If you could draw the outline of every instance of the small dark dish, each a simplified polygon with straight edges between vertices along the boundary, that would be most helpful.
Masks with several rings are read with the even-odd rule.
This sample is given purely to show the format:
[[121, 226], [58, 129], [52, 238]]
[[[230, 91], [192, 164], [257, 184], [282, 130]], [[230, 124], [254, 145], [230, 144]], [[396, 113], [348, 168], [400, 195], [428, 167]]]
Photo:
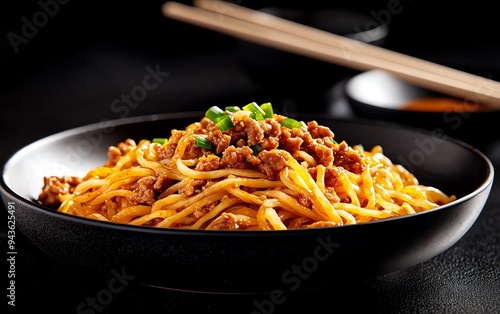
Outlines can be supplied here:
[[492, 164], [481, 152], [461, 142], [436, 138], [429, 132], [380, 124], [371, 124], [340, 120], [316, 119], [318, 123], [330, 126], [337, 138], [351, 144], [361, 143], [366, 148], [381, 144], [387, 156], [414, 172], [422, 184], [432, 185], [458, 197], [456, 201], [440, 208], [423, 213], [382, 221], [349, 226], [285, 231], [203, 231], [147, 228], [115, 224], [84, 219], [52, 211], [35, 202], [42, 186], [43, 175], [84, 175], [90, 168], [103, 164], [106, 158], [107, 147], [131, 137], [137, 140], [169, 135], [172, 128], [183, 128], [201, 117], [202, 113], [178, 113], [122, 119], [105, 125], [96, 124], [74, 129], [44, 138], [16, 152], [4, 166], [0, 190], [6, 208], [10, 201], [15, 209], [16, 225], [35, 245], [55, 258], [99, 270], [124, 269], [128, 275], [135, 274], [140, 282], [178, 289], [232, 293], [245, 292], [269, 292], [275, 289], [287, 291], [325, 287], [338, 284], [339, 280], [356, 280], [408, 268], [436, 256], [454, 245], [470, 228], [482, 210], [490, 192], [494, 175]]
[[[360, 117], [387, 121], [426, 129], [441, 133], [464, 141], [482, 150], [486, 149], [488, 145], [500, 139], [498, 132], [478, 132], [478, 130], [484, 130], [486, 126], [496, 125], [500, 119], [500, 111], [481, 107], [476, 110], [469, 112], [461, 111], [459, 105], [465, 101], [412, 85], [382, 70], [371, 70], [352, 77], [345, 85], [345, 95], [354, 113]], [[410, 110], [406, 106], [411, 102], [427, 99], [455, 101], [458, 106], [442, 106], [443, 110], [433, 110], [429, 107], [425, 110]]]

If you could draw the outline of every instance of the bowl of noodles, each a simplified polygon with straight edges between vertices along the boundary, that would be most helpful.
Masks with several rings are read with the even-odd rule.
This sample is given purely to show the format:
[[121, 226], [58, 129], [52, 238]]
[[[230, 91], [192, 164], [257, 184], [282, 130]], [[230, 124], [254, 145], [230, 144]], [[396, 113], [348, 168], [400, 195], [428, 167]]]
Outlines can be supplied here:
[[99, 270], [124, 269], [142, 282], [177, 289], [219, 292], [267, 292], [277, 289], [288, 291], [329, 286], [341, 279], [367, 278], [407, 268], [438, 255], [452, 246], [468, 231], [480, 213], [489, 195], [494, 175], [493, 166], [485, 155], [467, 144], [422, 130], [385, 124], [302, 116], [289, 117], [275, 112], [270, 103], [259, 104], [252, 102], [241, 106], [211, 107], [205, 112], [185, 112], [136, 117], [79, 127], [41, 139], [14, 153], [4, 166], [0, 189], [6, 209], [16, 218], [16, 225], [31, 242], [55, 258]]

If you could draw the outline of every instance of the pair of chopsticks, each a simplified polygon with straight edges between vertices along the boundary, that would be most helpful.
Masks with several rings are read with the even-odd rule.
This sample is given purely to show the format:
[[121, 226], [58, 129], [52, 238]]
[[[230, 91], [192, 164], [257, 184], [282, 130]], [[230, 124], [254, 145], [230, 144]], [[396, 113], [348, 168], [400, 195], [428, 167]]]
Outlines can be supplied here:
[[186, 5], [175, 2], [166, 2], [162, 7], [162, 11], [165, 16], [242, 39], [274, 48], [362, 71], [378, 69], [383, 70], [414, 85], [465, 100], [486, 105], [494, 109], [500, 109], [500, 82], [403, 54], [356, 40], [317, 29], [232, 3], [218, 0], [194, 0], [193, 6]]

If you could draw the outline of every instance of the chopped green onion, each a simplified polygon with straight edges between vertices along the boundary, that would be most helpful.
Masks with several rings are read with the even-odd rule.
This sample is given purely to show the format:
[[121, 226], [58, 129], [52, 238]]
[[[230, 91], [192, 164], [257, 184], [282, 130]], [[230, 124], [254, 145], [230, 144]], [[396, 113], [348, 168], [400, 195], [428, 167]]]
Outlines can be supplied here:
[[308, 126], [304, 123], [306, 122], [296, 120], [292, 118], [286, 118], [282, 121], [282, 125], [286, 127], [291, 129], [296, 128], [301, 128], [306, 127]]
[[[223, 132], [232, 128], [234, 125], [232, 121], [231, 116], [217, 106], [213, 106], [207, 110], [205, 114], [205, 118], [206, 117], [216, 124], [219, 129]], [[237, 107], [234, 106], [230, 109], [236, 110]], [[226, 110], [228, 110], [229, 107], [226, 107]]]
[[228, 130], [234, 127], [234, 124], [231, 118], [231, 116], [227, 115], [225, 115], [225, 116], [219, 119], [216, 123], [216, 125], [221, 132], [227, 131]]
[[258, 144], [254, 144], [256, 145], [253, 145], [250, 147], [253, 152], [254, 155], [258, 154], [258, 153], [260, 150], [260, 145]]
[[273, 118], [274, 116], [273, 108], [272, 107], [271, 103], [265, 103], [260, 106], [260, 107], [265, 113], [264, 118]]
[[205, 116], [206, 117], [210, 120], [215, 123], [220, 119], [227, 115], [222, 109], [217, 106], [212, 106], [206, 111]]
[[332, 139], [333, 144], [338, 144], [338, 142], [334, 139], [332, 137], [331, 141]]
[[[256, 118], [262, 117], [263, 118], [266, 114], [265, 112], [257, 103], [253, 102], [248, 104], [243, 107], [243, 110], [246, 111], [254, 113], [253, 117]], [[257, 116], [257, 114], [259, 115], [261, 116]]]
[[251, 117], [256, 120], [259, 121], [261, 121], [265, 119], [263, 115], [259, 113], [251, 113]]
[[197, 147], [198, 146], [207, 149], [211, 149], [211, 145], [210, 141], [206, 138], [201, 136], [197, 136], [195, 139]]
[[162, 145], [168, 142], [168, 138], [153, 138], [152, 141], [152, 143], [158, 143]]
[[225, 110], [231, 112], [236, 112], [241, 110], [241, 108], [237, 106], [229, 106], [225, 107]]

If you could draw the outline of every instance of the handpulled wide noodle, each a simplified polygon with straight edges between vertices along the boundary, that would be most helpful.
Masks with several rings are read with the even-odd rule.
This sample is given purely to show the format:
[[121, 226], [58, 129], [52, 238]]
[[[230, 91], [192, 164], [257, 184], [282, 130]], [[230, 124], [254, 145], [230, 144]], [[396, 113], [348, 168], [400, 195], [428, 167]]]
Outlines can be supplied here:
[[[448, 196], [436, 188], [419, 184], [417, 178], [401, 165], [393, 164], [378, 145], [367, 151], [360, 145], [349, 146], [345, 141], [336, 142], [333, 131], [311, 120], [307, 124], [270, 112], [268, 107], [265, 115], [256, 115], [253, 111], [232, 108], [215, 118], [209, 115], [181, 130], [172, 130], [169, 138], [159, 140], [141, 139], [137, 142], [127, 139], [108, 149], [108, 161], [103, 166], [91, 169], [85, 177], [46, 177], [39, 201], [64, 213], [114, 223], [163, 228], [226, 230], [277, 230], [357, 224], [412, 214], [432, 209], [455, 200], [455, 196]], [[228, 119], [229, 126], [220, 124], [221, 117]]]

